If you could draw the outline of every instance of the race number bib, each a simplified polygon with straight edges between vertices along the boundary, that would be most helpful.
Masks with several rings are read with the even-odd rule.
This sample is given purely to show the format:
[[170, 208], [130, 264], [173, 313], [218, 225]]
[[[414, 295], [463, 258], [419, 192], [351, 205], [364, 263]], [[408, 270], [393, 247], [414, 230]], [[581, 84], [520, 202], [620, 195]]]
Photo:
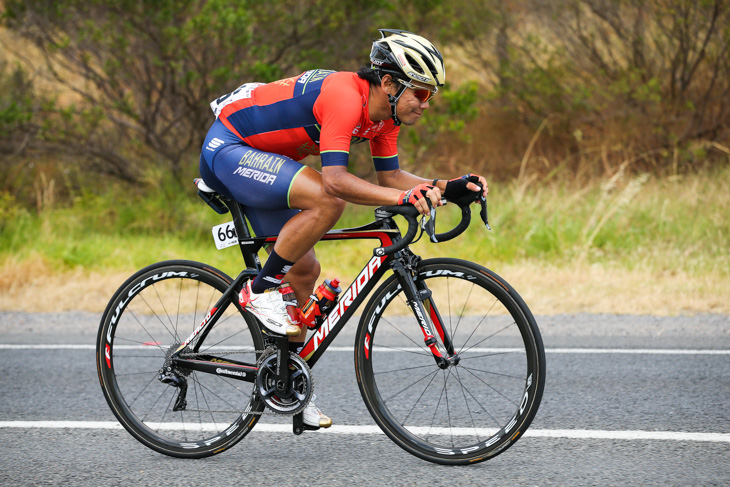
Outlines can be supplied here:
[[212, 227], [212, 232], [215, 244], [218, 250], [220, 250], [237, 244], [238, 240], [234, 224], [232, 221]]
[[246, 83], [234, 91], [228, 94], [222, 96], [210, 103], [210, 106], [217, 118], [220, 114], [223, 108], [233, 102], [244, 99], [251, 98], [254, 89], [265, 84], [266, 83]]

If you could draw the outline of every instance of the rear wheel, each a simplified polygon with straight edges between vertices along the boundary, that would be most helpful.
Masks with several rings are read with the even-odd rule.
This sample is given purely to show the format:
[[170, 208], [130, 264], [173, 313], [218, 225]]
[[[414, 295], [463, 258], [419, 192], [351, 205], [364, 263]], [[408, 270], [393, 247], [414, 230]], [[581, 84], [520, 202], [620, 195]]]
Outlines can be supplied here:
[[532, 314], [518, 294], [503, 280], [487, 269], [469, 262], [452, 259], [435, 259], [420, 262], [418, 269], [419, 286], [424, 286], [431, 292], [423, 291], [427, 321], [443, 350], [443, 334], [438, 333], [439, 325], [451, 339], [455, 353], [449, 366], [439, 367], [430, 350], [424, 343], [424, 335], [394, 275], [375, 292], [366, 308], [357, 331], [355, 360], [361, 394], [374, 419], [388, 436], [405, 450], [428, 461], [446, 464], [465, 464], [486, 460], [504, 451], [522, 436], [536, 414], [542, 395], [545, 377], [545, 356], [540, 334]]
[[[170, 261], [152, 265], [136, 273], [121, 286], [110, 302], [102, 318], [97, 341], [97, 366], [102, 389], [110, 407], [122, 425], [143, 444], [161, 453], [179, 457], [204, 457], [218, 453], [237, 443], [253, 428], [260, 416], [250, 413], [261, 412], [265, 405], [253, 398], [254, 384], [220, 375], [189, 370], [171, 370], [164, 381], [160, 381], [160, 370], [172, 354], [207, 318], [207, 314], [230, 284], [231, 278], [216, 269], [200, 263], [185, 261]], [[261, 334], [254, 318], [242, 310], [234, 298], [206, 336], [199, 335], [192, 341], [204, 340], [198, 351], [255, 365], [258, 354], [264, 348]], [[182, 386], [187, 388], [185, 409], [174, 411]]]

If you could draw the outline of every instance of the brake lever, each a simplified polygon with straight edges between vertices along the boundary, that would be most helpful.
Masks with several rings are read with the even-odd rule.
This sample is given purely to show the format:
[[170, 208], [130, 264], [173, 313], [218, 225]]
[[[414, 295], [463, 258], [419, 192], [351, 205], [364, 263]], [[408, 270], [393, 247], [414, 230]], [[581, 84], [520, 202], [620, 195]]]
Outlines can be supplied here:
[[483, 195], [479, 197], [481, 207], [480, 216], [485, 225], [487, 229], [491, 231], [492, 230], [488, 222], [487, 207], [487, 203], [486, 199]]
[[421, 220], [421, 229], [426, 232], [429, 237], [430, 241], [434, 243], [438, 243], [438, 239], [436, 239], [435, 235], [435, 229], [436, 209], [430, 202], [428, 202], [430, 210], [429, 215], [428, 221], [425, 214]]

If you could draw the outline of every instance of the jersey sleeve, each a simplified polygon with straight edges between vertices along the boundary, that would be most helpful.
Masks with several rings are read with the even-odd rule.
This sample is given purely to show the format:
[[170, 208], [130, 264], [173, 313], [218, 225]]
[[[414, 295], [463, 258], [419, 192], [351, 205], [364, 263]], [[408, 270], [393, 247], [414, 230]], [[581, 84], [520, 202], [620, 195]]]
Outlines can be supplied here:
[[377, 136], [370, 141], [370, 145], [375, 171], [385, 171], [394, 170], [399, 168], [397, 144], [397, 139], [400, 127], [395, 127], [392, 131]]
[[348, 166], [350, 145], [352, 135], [359, 122], [363, 102], [362, 97], [356, 87], [343, 83], [325, 83], [321, 93], [314, 105], [314, 114], [321, 127], [320, 140], [320, 150], [322, 167], [329, 166]]

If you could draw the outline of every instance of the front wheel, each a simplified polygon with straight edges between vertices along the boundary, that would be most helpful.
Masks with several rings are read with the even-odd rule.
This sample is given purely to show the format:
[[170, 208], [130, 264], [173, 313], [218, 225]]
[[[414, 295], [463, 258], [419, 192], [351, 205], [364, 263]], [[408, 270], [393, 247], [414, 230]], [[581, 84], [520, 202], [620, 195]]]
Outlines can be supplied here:
[[374, 420], [392, 440], [407, 451], [425, 460], [445, 464], [467, 464], [489, 459], [504, 451], [523, 435], [537, 412], [543, 392], [545, 377], [545, 356], [541, 337], [532, 313], [513, 288], [491, 271], [470, 262], [454, 259], [431, 259], [419, 263], [416, 282], [427, 315], [426, 322], [432, 329], [441, 351], [449, 357], [449, 364], [438, 364], [424, 340], [424, 335], [395, 275], [380, 286], [368, 303], [359, 325], [356, 340], [355, 362], [361, 394]]
[[[197, 458], [216, 454], [230, 447], [243, 438], [255, 426], [265, 405], [255, 397], [253, 383], [236, 380], [218, 371], [214, 374], [176, 367], [166, 368], [171, 356], [187, 338], [196, 333], [190, 346], [196, 346], [199, 353], [214, 355], [217, 362], [224, 363], [229, 359], [254, 364], [264, 347], [262, 336], [254, 318], [240, 308], [236, 299], [232, 299], [208, 332], [197, 334], [209, 317], [208, 313], [231, 283], [230, 277], [208, 265], [187, 261], [170, 261], [158, 263], [141, 270], [127, 280], [114, 295], [102, 317], [97, 342], [97, 366], [102, 389], [110, 407], [124, 428], [145, 445], [159, 452], [176, 457]], [[187, 405], [179, 407], [183, 399]]]

